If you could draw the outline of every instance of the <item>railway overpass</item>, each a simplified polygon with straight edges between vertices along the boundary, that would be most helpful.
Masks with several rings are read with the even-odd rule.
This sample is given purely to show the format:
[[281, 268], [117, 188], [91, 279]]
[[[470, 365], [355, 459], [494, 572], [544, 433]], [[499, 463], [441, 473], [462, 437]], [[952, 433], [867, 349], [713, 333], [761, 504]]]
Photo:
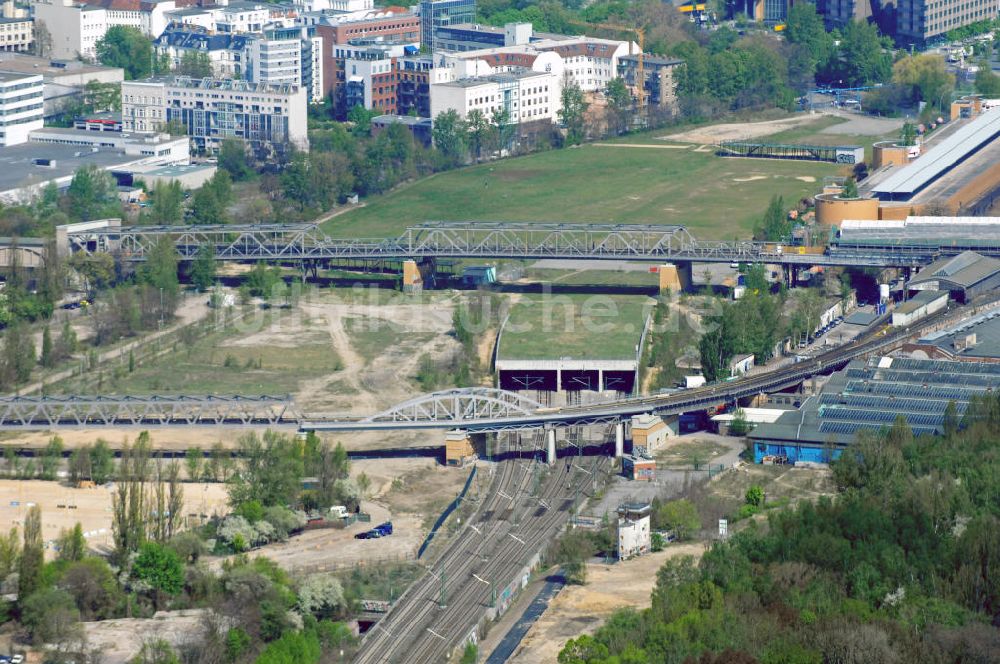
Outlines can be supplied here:
[[289, 396], [187, 396], [183, 395], [121, 396], [82, 396], [0, 397], [0, 430], [11, 430], [121, 426], [151, 428], [171, 426], [294, 427], [301, 431], [325, 432], [406, 429], [462, 429], [476, 433], [548, 429], [550, 448], [554, 443], [554, 427], [620, 424], [634, 415], [649, 413], [668, 415], [698, 410], [795, 385], [816, 374], [841, 368], [851, 360], [887, 352], [938, 325], [949, 312], [943, 311], [928, 318], [914, 328], [870, 335], [865, 339], [831, 350], [810, 360], [773, 371], [673, 394], [626, 398], [611, 402], [549, 409], [519, 394], [491, 388], [463, 388], [423, 395], [378, 414], [366, 417], [327, 417], [310, 418], [298, 412]]
[[408, 227], [399, 237], [378, 239], [331, 238], [313, 224], [103, 227], [65, 233], [60, 239], [60, 252], [110, 252], [129, 262], [143, 262], [162, 237], [169, 237], [183, 260], [192, 260], [204, 246], [210, 247], [216, 260], [249, 262], [264, 261], [299, 263], [306, 267], [317, 267], [333, 261], [373, 261], [412, 260], [429, 263], [439, 259], [577, 259], [641, 261], [659, 263], [734, 262], [779, 264], [790, 266], [918, 267], [950, 253], [950, 247], [868, 246], [826, 250], [751, 241], [699, 241], [684, 226], [620, 224], [569, 224], [477, 221], [427, 223]]

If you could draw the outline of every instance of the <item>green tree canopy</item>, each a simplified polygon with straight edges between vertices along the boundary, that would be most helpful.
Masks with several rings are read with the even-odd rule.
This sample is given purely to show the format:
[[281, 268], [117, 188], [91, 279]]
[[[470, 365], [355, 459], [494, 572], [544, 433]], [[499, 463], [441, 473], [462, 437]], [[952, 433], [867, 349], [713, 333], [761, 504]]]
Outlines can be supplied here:
[[122, 68], [125, 72], [125, 78], [131, 80], [145, 78], [153, 73], [154, 59], [151, 41], [137, 27], [117, 25], [109, 28], [95, 46], [98, 59], [105, 66]]

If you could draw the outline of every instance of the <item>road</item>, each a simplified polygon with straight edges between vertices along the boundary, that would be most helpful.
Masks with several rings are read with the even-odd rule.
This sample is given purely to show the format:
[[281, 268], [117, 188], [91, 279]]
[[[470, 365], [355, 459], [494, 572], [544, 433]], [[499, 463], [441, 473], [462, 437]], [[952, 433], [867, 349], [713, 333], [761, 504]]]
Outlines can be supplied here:
[[575, 503], [581, 497], [580, 488], [593, 475], [607, 468], [608, 460], [597, 456], [582, 462], [586, 467], [565, 459], [551, 468], [532, 460], [514, 459], [498, 462], [490, 490], [477, 510], [438, 560], [394, 605], [389, 612], [365, 637], [355, 662], [359, 664], [403, 664], [407, 662], [443, 662], [452, 650], [478, 635], [478, 628], [493, 605], [503, 607], [520, 586], [519, 574], [544, 545], [553, 539], [568, 519]]

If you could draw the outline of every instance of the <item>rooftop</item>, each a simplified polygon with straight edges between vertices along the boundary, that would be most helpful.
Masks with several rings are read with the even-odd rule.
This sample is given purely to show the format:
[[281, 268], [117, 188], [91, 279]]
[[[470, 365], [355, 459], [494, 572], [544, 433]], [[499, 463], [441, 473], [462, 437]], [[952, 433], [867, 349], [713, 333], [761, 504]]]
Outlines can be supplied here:
[[500, 74], [494, 74], [482, 77], [466, 78], [439, 84], [437, 85], [454, 87], [469, 88], [494, 83], [498, 83], [511, 80], [516, 80], [539, 77], [547, 77], [552, 75], [548, 72], [523, 71], [519, 72], [508, 72]]
[[17, 81], [36, 76], [41, 76], [41, 73], [33, 73], [13, 71], [6, 71], [0, 70], [0, 83], [4, 83]]
[[908, 300], [900, 304], [894, 309], [894, 313], [903, 314], [907, 314], [912, 313], [920, 308], [929, 304], [943, 297], [947, 298], [949, 295], [947, 291], [929, 290], [921, 290]]
[[52, 180], [70, 176], [80, 167], [92, 164], [106, 169], [126, 165], [135, 161], [139, 158], [127, 155], [122, 150], [107, 148], [99, 148], [95, 150], [78, 146], [29, 142], [19, 145], [6, 147], [0, 150], [0, 192], [4, 192], [35, 185], [40, 185]]
[[962, 322], [952, 327], [932, 333], [919, 340], [920, 344], [933, 345], [955, 356], [1000, 359], [1000, 311], [993, 310]]
[[755, 441], [796, 441], [816, 445], [833, 444], [842, 446], [851, 443], [859, 431], [875, 431], [892, 426], [898, 415], [902, 416], [909, 424], [915, 435], [940, 433], [943, 428], [944, 414], [948, 404], [954, 402], [960, 417], [972, 398], [1000, 389], [1000, 363], [881, 357], [865, 361], [856, 360], [830, 378], [821, 394], [808, 398], [800, 409], [783, 414], [774, 423], [758, 425], [748, 436]]
[[113, 71], [122, 69], [85, 63], [78, 61], [69, 61], [55, 60], [17, 53], [0, 53], [0, 69], [15, 72], [38, 74], [45, 76], [56, 76], [67, 74], [91, 73]]
[[290, 84], [255, 83], [241, 79], [222, 79], [208, 78], [198, 79], [182, 76], [162, 76], [127, 82], [131, 84], [161, 85], [193, 89], [218, 90], [231, 90], [249, 92], [266, 92], [276, 94], [292, 94], [298, 91], [298, 86]]
[[912, 288], [933, 282], [942, 282], [962, 288], [969, 288], [1000, 272], [1000, 260], [985, 256], [972, 251], [966, 251], [958, 255], [938, 260], [925, 268], [915, 277], [909, 281], [908, 286]]
[[914, 161], [900, 169], [871, 189], [881, 198], [903, 198], [911, 196], [938, 178], [955, 165], [1000, 135], [1000, 108], [985, 112], [948, 136]]
[[401, 115], [386, 114], [373, 117], [371, 122], [377, 124], [388, 124], [392, 123], [413, 126], [425, 125], [430, 126], [432, 123], [431, 119], [417, 116]]
[[904, 220], [886, 220], [872, 221], [846, 220], [840, 225], [839, 244], [857, 246], [885, 245], [908, 246], [949, 246], [973, 249], [980, 247], [1000, 247], [1000, 217], [931, 217], [911, 216]]

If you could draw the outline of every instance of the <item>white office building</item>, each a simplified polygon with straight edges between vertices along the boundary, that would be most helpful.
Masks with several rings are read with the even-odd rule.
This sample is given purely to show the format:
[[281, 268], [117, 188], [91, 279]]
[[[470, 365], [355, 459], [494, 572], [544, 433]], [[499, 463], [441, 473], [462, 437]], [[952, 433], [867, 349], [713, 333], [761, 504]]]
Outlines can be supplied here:
[[167, 122], [176, 121], [183, 125], [197, 148], [208, 150], [217, 148], [223, 139], [230, 136], [243, 139], [258, 147], [266, 144], [277, 146], [290, 144], [299, 149], [308, 150], [307, 122], [307, 94], [300, 85], [275, 85], [228, 79], [193, 79], [186, 77], [167, 77], [124, 82], [122, 86], [122, 111], [123, 131], [153, 132]]
[[496, 74], [472, 78], [465, 78], [431, 85], [431, 116], [436, 117], [441, 113], [453, 109], [464, 119], [474, 110], [480, 111], [490, 120], [502, 109], [506, 110], [509, 124], [520, 124], [538, 121], [552, 122], [556, 120], [560, 102], [560, 82], [558, 76], [548, 72], [521, 71]]
[[0, 71], [0, 145], [7, 146], [16, 145], [27, 142], [29, 133], [33, 130], [42, 128], [44, 113], [43, 79], [40, 74], [30, 75]]

